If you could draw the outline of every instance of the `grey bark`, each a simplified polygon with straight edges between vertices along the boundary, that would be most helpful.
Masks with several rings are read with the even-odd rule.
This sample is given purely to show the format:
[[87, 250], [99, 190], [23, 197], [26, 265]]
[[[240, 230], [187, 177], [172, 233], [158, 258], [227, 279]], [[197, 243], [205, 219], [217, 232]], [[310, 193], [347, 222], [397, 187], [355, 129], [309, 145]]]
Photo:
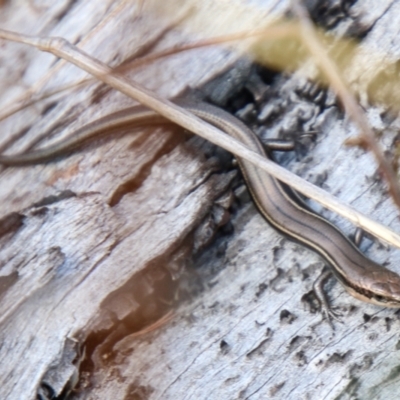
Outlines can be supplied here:
[[[70, 156], [45, 165], [1, 170], [0, 179], [1, 217], [0, 387], [1, 399], [28, 399], [61, 393], [80, 368], [79, 382], [71, 396], [77, 399], [265, 398], [306, 399], [397, 398], [398, 312], [362, 303], [347, 295], [339, 284], [330, 285], [330, 300], [342, 313], [343, 324], [336, 323], [334, 332], [306, 297], [324, 262], [313, 253], [285, 239], [268, 226], [246, 196], [243, 185], [235, 189], [237, 209], [232, 218], [233, 233], [211, 241], [219, 224], [226, 222], [227, 210], [232, 203], [231, 182], [237, 182], [236, 172], [220, 173], [221, 164], [206, 143], [165, 126], [154, 130], [145, 129], [94, 144]], [[211, 36], [224, 28], [233, 7], [220, 14], [218, 3], [206, 3], [176, 28], [177, 12], [172, 3], [145, 3], [139, 18], [132, 4], [115, 13], [108, 23], [99, 23], [119, 2], [58, 2], [44, 11], [37, 2], [21, 11], [16, 1], [4, 4], [0, 18], [1, 27], [25, 33], [62, 36], [81, 45], [86, 51], [113, 66], [134, 56], [198, 38], [203, 14], [214, 17], [216, 26], [203, 28]], [[309, 85], [297, 74], [282, 81], [280, 98], [271, 99], [272, 106], [285, 109], [283, 117], [269, 129], [258, 132], [263, 136], [275, 136], [294, 127], [305, 108], [319, 130], [318, 139], [300, 162], [288, 155], [279, 160], [297, 173], [317, 183], [361, 211], [399, 231], [397, 213], [376, 174], [376, 166], [371, 155], [360, 149], [343, 147], [343, 141], [356, 130], [333, 103], [317, 116], [316, 106], [303, 104], [293, 89]], [[11, 153], [49, 144], [71, 134], [78, 126], [134, 102], [96, 83], [54, 102], [39, 103], [2, 122], [1, 147]], [[237, 63], [238, 54], [220, 47], [193, 50], [130, 73], [131, 77], [169, 98], [191, 87], [198, 88], [220, 72], [236, 66], [230, 77], [203, 89], [214, 99], [224, 91], [231, 92], [230, 81], [243, 82], [247, 61]], [[363, 42], [359, 57], [367, 54], [364, 70], [349, 78], [356, 85], [357, 77], [379, 65], [378, 49], [396, 60], [400, 47], [397, 43], [398, 3], [382, 2], [378, 5], [364, 1], [356, 4], [350, 9], [370, 30]], [[26, 47], [6, 44], [2, 52], [2, 104], [6, 104], [54, 67], [54, 58]], [[285, 2], [241, 3], [237, 28], [253, 19], [255, 26], [264, 18], [282, 15], [289, 7]], [[385, 118], [382, 107], [368, 106], [367, 113], [374, 128], [383, 130], [382, 142], [389, 148], [396, 138], [399, 120]], [[363, 245], [369, 256], [396, 270], [399, 252], [376, 244]], [[47, 90], [86, 75], [68, 65], [46, 80]], [[347, 223], [322, 211], [348, 234], [354, 229]], [[350, 17], [335, 28], [339, 33], [347, 29]], [[157, 330], [142, 330], [161, 319]], [[263, 117], [271, 111], [265, 105]], [[206, 159], [207, 151], [215, 156]]]

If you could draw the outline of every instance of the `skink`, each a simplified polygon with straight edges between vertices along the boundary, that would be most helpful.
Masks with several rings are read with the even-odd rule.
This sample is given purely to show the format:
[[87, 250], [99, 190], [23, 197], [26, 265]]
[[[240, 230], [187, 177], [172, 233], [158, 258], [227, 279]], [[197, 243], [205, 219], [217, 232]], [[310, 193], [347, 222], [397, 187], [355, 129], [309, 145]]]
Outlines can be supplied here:
[[[257, 168], [247, 161], [239, 158], [238, 162], [248, 188], [257, 207], [266, 220], [279, 231], [319, 253], [329, 264], [333, 273], [351, 295], [364, 301], [388, 307], [400, 307], [400, 276], [364, 256], [357, 247], [332, 224], [312, 211], [287, 187], [265, 172]], [[166, 120], [155, 112], [142, 106], [138, 106], [120, 111], [99, 119], [77, 130], [72, 137], [50, 147], [33, 151], [25, 154], [9, 155], [0, 155], [0, 164], [12, 166], [19, 166], [49, 161], [74, 149], [91, 139], [117, 130], [146, 125], [154, 125], [167, 122]], [[266, 157], [269, 157], [256, 135], [239, 120], [225, 111], [204, 102], [182, 99], [174, 102], [192, 113], [244, 143], [248, 148]]]

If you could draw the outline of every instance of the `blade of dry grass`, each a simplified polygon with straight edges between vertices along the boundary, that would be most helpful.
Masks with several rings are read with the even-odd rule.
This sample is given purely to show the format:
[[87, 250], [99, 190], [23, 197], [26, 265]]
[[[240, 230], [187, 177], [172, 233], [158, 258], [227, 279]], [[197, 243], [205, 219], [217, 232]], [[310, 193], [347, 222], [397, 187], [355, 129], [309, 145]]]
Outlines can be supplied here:
[[[210, 39], [206, 39], [155, 52], [149, 55], [142, 56], [114, 68], [114, 72], [123, 73], [147, 65], [160, 59], [178, 54], [183, 52], [210, 46], [224, 44], [241, 41], [248, 39], [268, 36], [271, 40], [284, 37], [298, 33], [298, 28], [292, 24], [283, 24], [277, 26], [251, 32], [243, 32], [235, 34], [225, 35]], [[0, 110], [0, 121], [32, 105], [64, 92], [68, 92], [79, 87], [96, 82], [95, 78], [87, 78], [78, 82], [65, 85], [55, 90], [44, 93], [38, 96], [34, 94], [43, 84], [48, 79], [50, 75], [59, 70], [59, 64], [51, 70], [51, 72], [37, 84], [18, 99], [14, 100], [11, 105]], [[177, 20], [179, 22], [182, 17]]]
[[390, 164], [386, 159], [381, 148], [375, 138], [375, 136], [354, 96], [350, 92], [347, 85], [335, 65], [329, 57], [324, 48], [318, 39], [315, 29], [306, 9], [299, 0], [293, 0], [293, 8], [300, 21], [301, 30], [303, 37], [303, 42], [308, 48], [310, 52], [328, 79], [331, 84], [332, 88], [342, 102], [346, 111], [358, 126], [361, 135], [363, 139], [376, 158], [380, 171], [388, 183], [390, 196], [400, 210], [400, 188], [398, 184], [396, 176]]
[[3, 30], [0, 30], [0, 38], [30, 45], [44, 51], [49, 52], [70, 62], [86, 71], [105, 83], [154, 110], [179, 125], [234, 154], [251, 162], [310, 198], [314, 199], [327, 208], [339, 214], [353, 222], [356, 226], [360, 227], [375, 236], [395, 246], [400, 247], [400, 236], [390, 229], [374, 221], [343, 203], [328, 193], [295, 175], [283, 168], [248, 149], [241, 143], [167, 100], [161, 98], [154, 93], [116, 73], [108, 66], [91, 57], [62, 38], [38, 38]]
[[[62, 61], [55, 64], [55, 65], [50, 71], [27, 90], [24, 94], [13, 100], [12, 104], [0, 110], [0, 121], [31, 105], [39, 100], [36, 95], [45, 85], [53, 74], [54, 75], [65, 65], [65, 61]], [[83, 46], [87, 42], [101, 30], [110, 21], [112, 21], [116, 14], [122, 10], [124, 6], [129, 5], [129, 0], [120, 0], [100, 22], [83, 38], [79, 41], [79, 46]], [[56, 95], [60, 91], [68, 89], [61, 88], [61, 89], [55, 91]], [[52, 95], [44, 94], [44, 98], [50, 97]], [[75, 85], [79, 86], [80, 82]]]

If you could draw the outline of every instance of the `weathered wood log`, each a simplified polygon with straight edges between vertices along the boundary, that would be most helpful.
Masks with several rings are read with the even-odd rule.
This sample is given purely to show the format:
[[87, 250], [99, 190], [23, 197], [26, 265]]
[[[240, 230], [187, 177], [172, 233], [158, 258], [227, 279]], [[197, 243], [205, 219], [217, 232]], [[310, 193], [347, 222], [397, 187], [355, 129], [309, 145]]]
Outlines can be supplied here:
[[[398, 339], [394, 333], [399, 327], [398, 312], [358, 302], [336, 283], [329, 291], [331, 300], [342, 312], [343, 324], [336, 323], [334, 332], [307, 296], [324, 263], [317, 255], [281, 237], [262, 219], [249, 199], [237, 173], [214, 147], [175, 128], [142, 129], [94, 143], [75, 153], [45, 165], [2, 169], [0, 176], [0, 243], [0, 316], [0, 398], [27, 399], [65, 394], [68, 380], [80, 379], [71, 397], [79, 399], [264, 398], [396, 398]], [[228, 31], [228, 21], [237, 30], [280, 16], [290, 8], [286, 2], [240, 3], [229, 6], [207, 1], [190, 14], [172, 2], [144, 2], [142, 11], [127, 2], [58, 2], [47, 9], [20, 8], [13, 1], [1, 6], [0, 26], [24, 33], [63, 36], [110, 65], [117, 65], [136, 56], [198, 38], [201, 32], [208, 37]], [[354, 130], [332, 99], [321, 100], [310, 92], [324, 93], [296, 75], [276, 77], [264, 87], [269, 101], [263, 104], [257, 124], [261, 136], [275, 136], [298, 129], [318, 132], [300, 161], [291, 155], [277, 157], [280, 162], [383, 223], [399, 230], [397, 213], [376, 174], [376, 166], [371, 155], [359, 148], [346, 148], [342, 143]], [[95, 82], [63, 98], [35, 104], [2, 122], [1, 147], [10, 153], [46, 145], [72, 134], [77, 127], [134, 102]], [[201, 90], [214, 101], [226, 101], [236, 89], [256, 90], [245, 78], [255, 78], [247, 60], [237, 63], [238, 53], [219, 47], [193, 50], [131, 72], [129, 76], [168, 98], [192, 87], [199, 88], [222, 71], [234, 70]], [[320, 4], [314, 5], [315, 15], [340, 32], [361, 21], [369, 29], [359, 54], [369, 53], [367, 72], [378, 64], [377, 48], [396, 58], [397, 7], [393, 1], [371, 6], [366, 2], [338, 10], [329, 6], [326, 16]], [[31, 49], [7, 43], [2, 47], [2, 105], [42, 78], [46, 83], [41, 90], [50, 90], [86, 75], [69, 65], [54, 73], [54, 58]], [[375, 129], [384, 129], [382, 140], [388, 149], [397, 136], [398, 120], [389, 120], [381, 107], [369, 106], [368, 114]], [[368, 249], [368, 255], [395, 270], [399, 252], [375, 244]], [[215, 234], [227, 220], [227, 210], [232, 211], [231, 230], [225, 227], [224, 234]], [[328, 214], [349, 235], [354, 228]], [[241, 116], [252, 116], [252, 110], [242, 111]], [[203, 28], [205, 14], [212, 22]]]

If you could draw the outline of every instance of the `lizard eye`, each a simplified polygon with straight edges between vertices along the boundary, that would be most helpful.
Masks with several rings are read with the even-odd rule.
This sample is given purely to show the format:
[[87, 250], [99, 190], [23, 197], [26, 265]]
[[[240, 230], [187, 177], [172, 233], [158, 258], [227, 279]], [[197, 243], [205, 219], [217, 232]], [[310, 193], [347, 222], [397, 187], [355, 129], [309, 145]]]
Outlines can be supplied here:
[[384, 297], [380, 295], [375, 295], [374, 293], [373, 297], [377, 302], [382, 303], [386, 303], [386, 302]]

